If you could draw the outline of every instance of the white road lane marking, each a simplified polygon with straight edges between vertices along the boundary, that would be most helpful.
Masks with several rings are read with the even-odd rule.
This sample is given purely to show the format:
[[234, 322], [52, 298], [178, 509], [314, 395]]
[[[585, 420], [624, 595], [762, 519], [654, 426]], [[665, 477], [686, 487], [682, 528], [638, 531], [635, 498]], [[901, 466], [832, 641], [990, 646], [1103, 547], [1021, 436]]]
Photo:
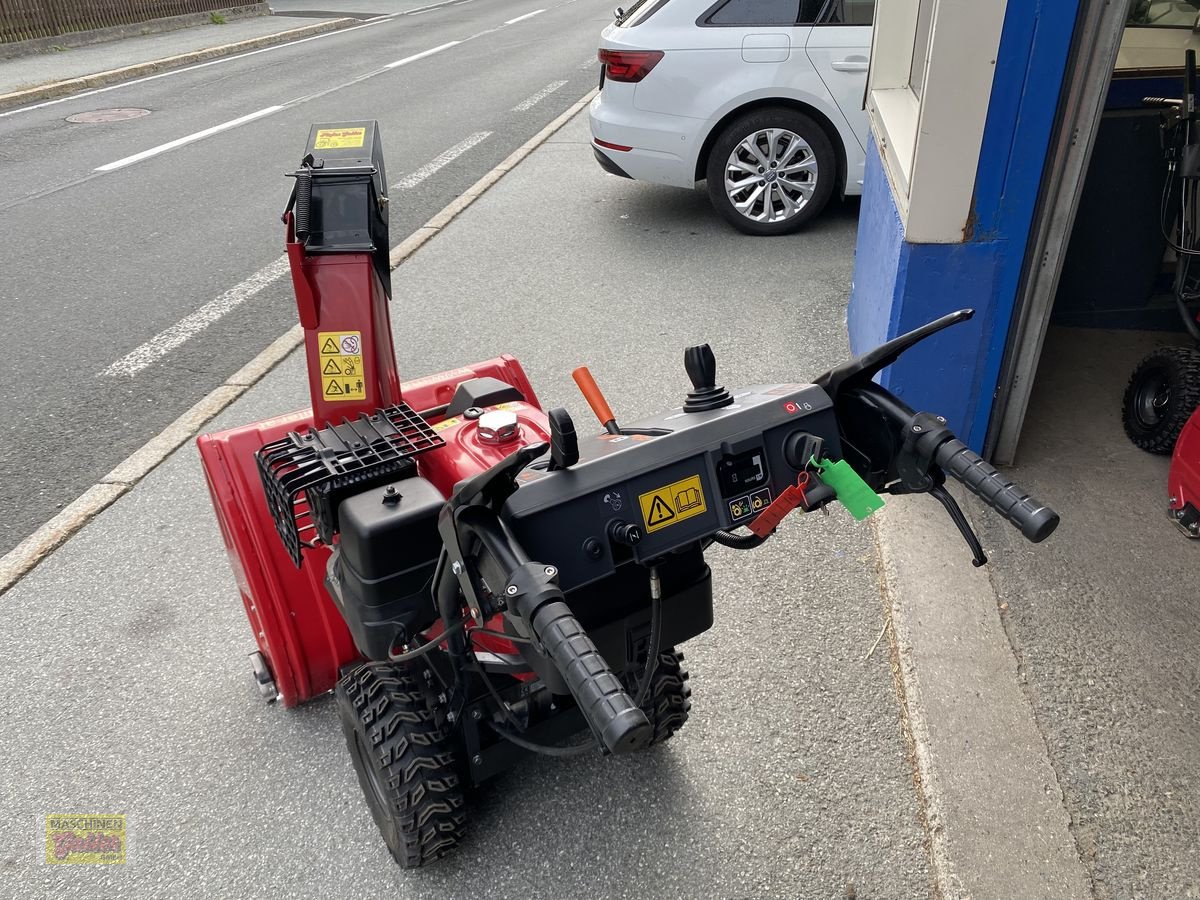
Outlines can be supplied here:
[[592, 55], [579, 65], [578, 69], [581, 71], [593, 70], [599, 63], [598, 57], [596, 55]]
[[98, 167], [93, 171], [100, 172], [110, 172], [143, 160], [194, 142], [277, 112], [283, 109], [284, 105], [275, 105], [172, 141]]
[[93, 172], [104, 173], [114, 171], [144, 160], [267, 116], [284, 109], [300, 104], [393, 69], [430, 56], [462, 43], [461, 41], [451, 41], [386, 65], [381, 68], [365, 74], [343, 85], [338, 85], [321, 92], [299, 98], [249, 114], [104, 165], [97, 167]]
[[141, 84], [163, 78], [171, 77], [211, 66], [224, 64], [259, 54], [273, 52], [302, 44], [375, 26], [398, 18], [417, 14], [448, 6], [463, 4], [474, 0], [441, 0], [443, 1], [414, 9], [384, 14], [372, 18], [361, 24], [341, 29], [195, 64], [83, 92], [69, 94], [65, 96], [0, 112], [0, 119], [43, 108]]
[[511, 25], [533, 17], [545, 11], [545, 8], [534, 11], [512, 19], [505, 21], [504, 25]]
[[163, 357], [284, 276], [289, 271], [288, 258], [284, 255], [138, 347], [103, 370], [99, 375], [113, 377], [131, 377]]
[[516, 112], [522, 112], [529, 109], [568, 83], [566, 80], [552, 82], [520, 103], [513, 107], [511, 111]]
[[491, 136], [492, 132], [475, 132], [464, 140], [440, 154], [428, 163], [406, 176], [392, 186], [394, 189], [405, 190], [413, 188], [474, 147]]
[[[287, 257], [283, 256], [135, 349], [103, 370], [98, 375], [112, 377], [123, 376], [131, 377], [157, 361], [284, 276], [289, 270]], [[477, 132], [445, 151], [392, 186], [396, 189], [410, 189], [425, 180], [472, 148], [491, 136], [493, 132]]]
[[391, 63], [385, 65], [382, 69], [389, 70], [425, 58], [457, 45], [462, 42], [457, 40], [448, 42], [444, 44]]

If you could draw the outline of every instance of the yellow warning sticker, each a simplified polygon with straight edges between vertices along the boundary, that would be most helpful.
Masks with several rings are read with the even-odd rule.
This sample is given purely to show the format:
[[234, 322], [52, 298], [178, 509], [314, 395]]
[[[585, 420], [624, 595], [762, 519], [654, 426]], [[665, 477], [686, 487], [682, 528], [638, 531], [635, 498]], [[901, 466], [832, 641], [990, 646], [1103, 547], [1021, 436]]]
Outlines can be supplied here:
[[363, 379], [363, 352], [361, 332], [318, 332], [319, 359], [322, 381], [322, 393], [325, 399], [333, 401], [357, 401], [366, 399], [365, 383]]
[[343, 128], [341, 129], [318, 129], [316, 136], [314, 149], [319, 150], [333, 149], [360, 148], [364, 146], [366, 128]]
[[703, 514], [707, 509], [702, 486], [699, 476], [692, 476], [655, 490], [639, 495], [639, 502], [643, 518], [648, 533], [676, 524], [694, 516]]

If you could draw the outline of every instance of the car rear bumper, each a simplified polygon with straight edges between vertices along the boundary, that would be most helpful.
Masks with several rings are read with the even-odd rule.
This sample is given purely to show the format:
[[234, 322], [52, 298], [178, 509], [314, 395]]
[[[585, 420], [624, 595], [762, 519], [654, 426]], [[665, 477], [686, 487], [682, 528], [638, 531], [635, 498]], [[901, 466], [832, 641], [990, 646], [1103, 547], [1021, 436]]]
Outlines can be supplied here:
[[700, 122], [689, 118], [642, 112], [630, 105], [606, 104], [603, 92], [593, 100], [589, 110], [592, 139], [631, 149], [624, 151], [593, 145], [599, 164], [607, 171], [629, 178], [680, 187], [692, 187], [695, 182], [695, 163]]
[[605, 154], [612, 151], [603, 150], [594, 144], [592, 148], [597, 161], [603, 170], [611, 174], [625, 178], [633, 178], [628, 174], [612, 159]]

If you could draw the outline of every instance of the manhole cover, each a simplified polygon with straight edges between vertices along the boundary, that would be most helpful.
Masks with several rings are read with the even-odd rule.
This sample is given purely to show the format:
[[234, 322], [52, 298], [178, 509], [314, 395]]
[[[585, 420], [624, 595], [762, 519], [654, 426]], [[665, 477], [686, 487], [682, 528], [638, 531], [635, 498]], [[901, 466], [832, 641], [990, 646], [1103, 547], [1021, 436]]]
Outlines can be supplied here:
[[151, 111], [147, 109], [137, 108], [114, 108], [86, 112], [73, 115], [66, 118], [67, 122], [86, 124], [104, 123], [138, 118], [149, 115]]

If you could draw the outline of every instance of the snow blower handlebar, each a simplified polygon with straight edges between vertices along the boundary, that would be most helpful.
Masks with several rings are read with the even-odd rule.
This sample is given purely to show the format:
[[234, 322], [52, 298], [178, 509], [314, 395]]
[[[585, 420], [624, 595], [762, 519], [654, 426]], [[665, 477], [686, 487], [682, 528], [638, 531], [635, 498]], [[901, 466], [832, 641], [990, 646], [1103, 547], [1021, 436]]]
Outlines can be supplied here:
[[[455, 577], [472, 619], [484, 620], [497, 612], [505, 612], [508, 622], [521, 636], [533, 639], [555, 667], [605, 753], [626, 753], [648, 745], [654, 731], [645, 713], [634, 702], [565, 601], [556, 566], [532, 560], [498, 516], [499, 509], [516, 490], [516, 478], [525, 467], [545, 453], [549, 446], [542, 442], [523, 447], [498, 464], [458, 486], [439, 516], [439, 528], [449, 565], [440, 567], [439, 578]], [[449, 621], [459, 614], [457, 592], [437, 589], [437, 597], [446, 599], [442, 620]], [[462, 646], [451, 644], [451, 652], [462, 652]]]
[[[1035, 542], [1045, 539], [1058, 524], [1058, 514], [1020, 490], [956, 438], [942, 416], [915, 412], [871, 378], [917, 342], [972, 315], [965, 309], [903, 336], [821, 377], [815, 384], [762, 385], [734, 394], [714, 385], [715, 361], [706, 345], [686, 354], [693, 389], [680, 413], [672, 410], [622, 428], [605, 404], [600, 404], [605, 433], [578, 438], [570, 424], [570, 451], [555, 465], [545, 465], [546, 442], [524, 446], [493, 467], [458, 485], [438, 519], [446, 554], [442, 578], [437, 594], [446, 626], [502, 613], [515, 636], [533, 644], [523, 654], [544, 681], [571, 695], [606, 753], [636, 750], [653, 736], [647, 716], [627, 692], [567, 603], [572, 592], [613, 574], [617, 568], [634, 562], [650, 570], [688, 547], [716, 542], [738, 549], [757, 548], [792, 509], [815, 510], [837, 498], [859, 519], [883, 504], [876, 493], [929, 493], [946, 508], [981, 566], [987, 559], [965, 516], [943, 485], [949, 473]], [[560, 410], [551, 424], [552, 437], [565, 438], [569, 418]], [[746, 525], [753, 535], [731, 534]]]
[[[954, 478], [1019, 530], [1026, 539], [1035, 543], [1045, 540], [1059, 524], [1059, 516], [1054, 510], [1035, 500], [959, 440], [948, 427], [945, 418], [928, 413], [917, 413], [888, 391], [873, 382], [850, 387], [839, 400], [839, 418], [846, 440], [853, 443], [865, 427], [871, 427], [869, 411], [874, 410], [889, 432], [886, 436], [890, 446], [885, 466], [887, 484], [877, 484], [878, 488], [893, 493], [930, 492], [938, 487], [943, 472]], [[878, 435], [862, 443], [879, 442]]]

